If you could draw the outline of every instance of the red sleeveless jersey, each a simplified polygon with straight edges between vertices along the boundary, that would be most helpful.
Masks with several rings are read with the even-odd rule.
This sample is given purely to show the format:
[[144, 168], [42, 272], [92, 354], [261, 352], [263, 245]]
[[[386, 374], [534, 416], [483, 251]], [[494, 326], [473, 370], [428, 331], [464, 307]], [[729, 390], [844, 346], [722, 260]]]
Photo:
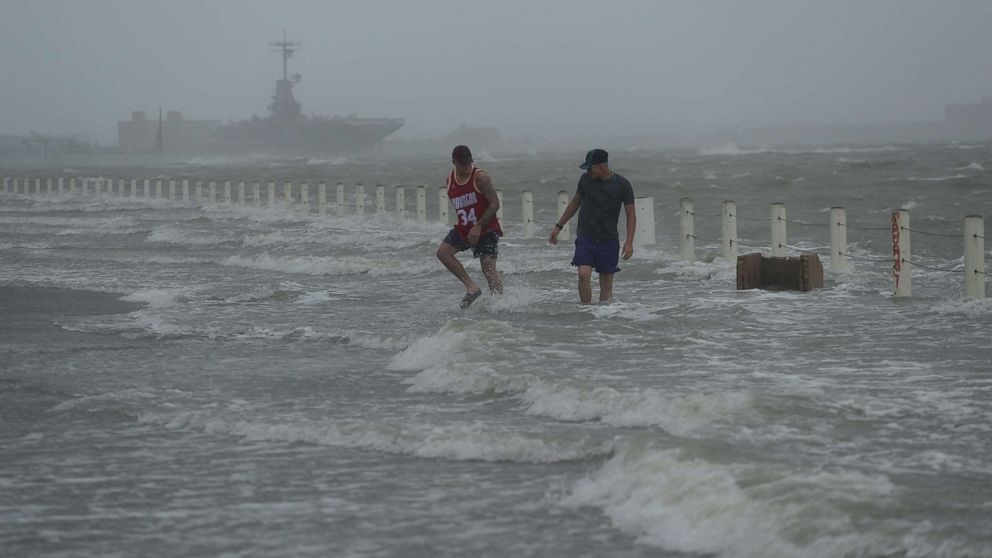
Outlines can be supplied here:
[[[478, 221], [489, 206], [489, 203], [476, 184], [476, 175], [481, 169], [473, 167], [468, 180], [462, 184], [457, 181], [454, 169], [450, 172], [447, 182], [447, 194], [454, 208], [456, 217], [455, 229], [461, 234], [463, 238], [467, 238], [469, 231]], [[501, 237], [503, 233], [497, 218], [494, 217], [482, 230], [482, 235], [494, 231]]]

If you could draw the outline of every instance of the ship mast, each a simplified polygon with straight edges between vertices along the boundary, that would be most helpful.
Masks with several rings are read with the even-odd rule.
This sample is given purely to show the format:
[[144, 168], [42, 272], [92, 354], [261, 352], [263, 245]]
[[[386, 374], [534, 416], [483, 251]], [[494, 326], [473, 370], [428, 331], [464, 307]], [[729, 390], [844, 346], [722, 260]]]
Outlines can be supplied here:
[[277, 47], [281, 49], [283, 60], [283, 80], [288, 80], [287, 66], [287, 62], [294, 52], [296, 47], [301, 44], [298, 42], [287, 41], [285, 29], [284, 31], [284, 36], [282, 41], [278, 41], [270, 44], [271, 47]]

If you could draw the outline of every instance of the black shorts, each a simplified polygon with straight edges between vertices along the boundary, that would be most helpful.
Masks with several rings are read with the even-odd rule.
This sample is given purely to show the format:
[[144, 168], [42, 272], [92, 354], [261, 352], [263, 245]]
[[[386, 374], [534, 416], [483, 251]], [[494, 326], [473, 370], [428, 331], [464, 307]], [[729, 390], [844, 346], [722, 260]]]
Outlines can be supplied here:
[[443, 240], [443, 242], [456, 248], [460, 252], [472, 247], [473, 251], [473, 257], [478, 258], [480, 255], [491, 256], [495, 259], [498, 255], [498, 248], [499, 234], [494, 231], [490, 231], [482, 235], [475, 246], [470, 246], [456, 229], [452, 228]]

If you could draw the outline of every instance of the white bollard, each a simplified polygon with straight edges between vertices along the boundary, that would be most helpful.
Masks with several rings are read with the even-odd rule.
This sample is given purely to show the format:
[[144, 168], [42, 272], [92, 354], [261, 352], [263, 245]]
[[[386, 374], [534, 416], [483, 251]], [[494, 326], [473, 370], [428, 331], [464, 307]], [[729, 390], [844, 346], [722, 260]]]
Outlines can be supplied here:
[[[14, 177], [10, 184], [11, 188], [10, 192], [17, 195], [18, 191], [19, 179], [16, 177]], [[6, 192], [8, 191], [6, 188], [6, 182], [4, 191]]]
[[189, 179], [182, 179], [182, 202], [189, 202]]
[[2, 191], [4, 194], [8, 193], [9, 189], [9, 178], [5, 176], [2, 180]]
[[356, 185], [355, 203], [356, 205], [356, 215], [362, 216], [364, 215], [365, 199], [364, 186], [361, 182]]
[[217, 190], [216, 185], [216, 181], [210, 180], [208, 189], [209, 203], [214, 205], [216, 202]]
[[404, 219], [406, 215], [405, 208], [405, 191], [402, 185], [396, 187], [396, 216], [400, 219]]
[[232, 201], [232, 197], [231, 182], [230, 180], [225, 180], [224, 184], [223, 203], [230, 205]]
[[292, 183], [288, 181], [284, 183], [283, 209], [289, 209], [292, 205], [293, 200], [292, 189]]
[[138, 189], [137, 180], [135, 179], [131, 179], [130, 184], [130, 197], [132, 198], [136, 198]]
[[341, 183], [336, 183], [336, 213], [338, 217], [343, 216], [345, 212], [345, 202], [344, 185]]
[[203, 198], [203, 189], [202, 180], [197, 180], [195, 184], [195, 196], [194, 200], [197, 205], [202, 204]]
[[146, 199], [150, 197], [150, 181], [148, 178], [144, 178], [146, 179], [143, 179], [143, 190], [144, 198], [147, 198]]
[[682, 198], [680, 201], [680, 227], [681, 231], [680, 244], [680, 254], [683, 261], [691, 262], [695, 261], [694, 244], [695, 239], [694, 224], [694, 204], [692, 198]]
[[241, 180], [238, 184], [238, 189], [237, 204], [244, 205], [246, 201], [246, 186], [245, 181]]
[[383, 184], [377, 184], [375, 188], [375, 211], [377, 215], [385, 213], [385, 190]]
[[438, 193], [438, 218], [439, 222], [446, 225], [449, 224], [449, 199], [447, 195], [447, 187], [440, 187]]
[[261, 203], [261, 190], [259, 181], [253, 181], [253, 202], [255, 207], [260, 207]]
[[273, 180], [268, 183], [267, 194], [267, 207], [271, 208], [275, 206], [276, 201], [275, 196], [275, 184]]
[[[559, 221], [556, 221], [558, 224], [569, 202], [569, 197], [567, 191], [559, 191], [557, 201], [557, 213]], [[570, 223], [565, 223], [563, 227], [558, 234], [558, 239], [566, 241], [570, 239]]]
[[69, 179], [69, 193], [71, 194], [75, 194], [76, 190], [76, 179], [77, 178], [73, 177]]
[[966, 297], [970, 299], [981, 299], [985, 297], [984, 230], [983, 218], [978, 215], [970, 215], [964, 218], [963, 229], [964, 233]]
[[912, 290], [912, 273], [909, 210], [899, 210], [892, 213], [893, 270], [893, 276], [895, 284], [894, 297], [910, 297]]
[[634, 246], [652, 246], [656, 244], [656, 233], [654, 209], [654, 201], [653, 197], [644, 197], [640, 198], [635, 198], [635, 204], [636, 226], [634, 240]]
[[[58, 181], [58, 194], [62, 196], [65, 192], [64, 182], [64, 178], [59, 176]], [[112, 178], [111, 180], [111, 189], [112, 187]]]
[[416, 220], [421, 223], [426, 222], [426, 190], [424, 185], [417, 185], [416, 202]]
[[786, 209], [784, 203], [774, 203], [771, 207], [770, 215], [771, 223], [771, 251], [773, 257], [782, 257], [786, 256], [787, 244], [787, 232]]
[[46, 181], [46, 195], [51, 196], [53, 193], [53, 182], [51, 178], [47, 178]]
[[169, 192], [168, 197], [169, 201], [175, 201], [176, 195], [176, 189], [177, 183], [175, 179], [169, 179]]
[[833, 207], [830, 211], [831, 262], [830, 267], [831, 271], [838, 272], [848, 272], [850, 268], [847, 256], [847, 234], [846, 211], [844, 207]]
[[155, 197], [160, 199], [161, 197], [162, 199], [162, 180], [160, 179], [156, 179], [155, 186]]
[[499, 205], [499, 209], [497, 210], [497, 214], [496, 219], [502, 222], [503, 218], [503, 195], [501, 190], [497, 190], [497, 197]]
[[[118, 196], [122, 198], [126, 197], [126, 187], [127, 181], [124, 178], [118, 179]], [[70, 192], [74, 187], [74, 183], [70, 180]]]
[[723, 201], [721, 209], [722, 239], [722, 251], [723, 257], [727, 262], [735, 263], [737, 259], [738, 233], [737, 222], [737, 210], [735, 201]]
[[318, 214], [325, 217], [327, 210], [326, 185], [323, 181], [318, 184]]
[[36, 177], [35, 182], [35, 194], [39, 196], [41, 195], [41, 179]]
[[310, 212], [309, 193], [309, 186], [307, 182], [302, 182], [300, 186], [300, 201], [301, 211], [308, 214]]
[[527, 190], [522, 193], [522, 210], [523, 232], [524, 238], [532, 238], [535, 233], [534, 213], [533, 204], [533, 195], [531, 191]]

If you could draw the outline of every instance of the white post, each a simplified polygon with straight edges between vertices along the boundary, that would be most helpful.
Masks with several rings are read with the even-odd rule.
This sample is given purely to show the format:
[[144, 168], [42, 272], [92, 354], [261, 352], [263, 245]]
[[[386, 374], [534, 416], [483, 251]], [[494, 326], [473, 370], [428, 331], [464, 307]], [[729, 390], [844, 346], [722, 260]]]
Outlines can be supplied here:
[[893, 275], [895, 283], [895, 297], [911, 297], [912, 285], [912, 275], [909, 210], [899, 210], [892, 213], [893, 268]]
[[787, 232], [786, 209], [784, 203], [774, 203], [771, 207], [770, 217], [771, 219], [771, 249], [773, 257], [782, 257], [786, 256], [787, 242]]
[[966, 297], [970, 299], [981, 299], [985, 297], [984, 230], [983, 218], [977, 215], [970, 215], [965, 217], [963, 226], [964, 236]]
[[18, 194], [19, 180], [17, 177], [14, 177], [11, 183], [11, 187], [12, 187], [11, 193]]
[[41, 195], [41, 179], [39, 178], [35, 178], [35, 194], [39, 196]]
[[70, 186], [69, 190], [70, 194], [75, 194], [76, 188], [76, 179], [77, 178], [73, 177], [69, 180]]
[[232, 197], [231, 182], [230, 180], [225, 180], [224, 184], [223, 203], [230, 205], [232, 201]]
[[323, 181], [318, 184], [318, 213], [322, 216], [326, 215], [327, 204], [326, 197], [326, 185]]
[[275, 185], [274, 181], [269, 181], [267, 188], [267, 207], [271, 208], [275, 206], [276, 201], [275, 194]]
[[292, 205], [293, 200], [292, 189], [292, 183], [288, 181], [284, 183], [283, 209], [289, 209]]
[[130, 196], [128, 197], [134, 198], [138, 197], [137, 196], [137, 180], [135, 179], [131, 179], [130, 182]]
[[499, 209], [497, 211], [497, 220], [502, 221], [503, 219], [503, 195], [501, 190], [497, 190], [497, 197], [499, 205]]
[[838, 272], [847, 272], [850, 270], [847, 255], [847, 234], [846, 211], [844, 207], [833, 207], [830, 211], [831, 260], [830, 267], [831, 271]]
[[175, 201], [176, 193], [176, 189], [177, 183], [175, 179], [170, 179], [169, 184], [169, 192], [168, 199], [171, 201]]
[[2, 192], [6, 194], [7, 192], [8, 194], [9, 184], [9, 178], [5, 176], [2, 180]]
[[[65, 192], [64, 182], [64, 178], [63, 177], [59, 177], [57, 182], [58, 184], [58, 194], [62, 196]], [[112, 187], [112, 178], [111, 180], [111, 189]]]
[[438, 193], [438, 221], [444, 224], [449, 224], [449, 199], [447, 195], [447, 187], [440, 187]]
[[162, 180], [160, 179], [156, 179], [155, 186], [155, 197], [158, 198], [162, 198]]
[[364, 215], [365, 201], [364, 185], [361, 183], [357, 183], [356, 186], [355, 202], [356, 204], [356, 215], [360, 216]]
[[723, 201], [721, 209], [722, 235], [722, 251], [723, 257], [727, 262], [735, 263], [737, 259], [738, 233], [737, 222], [737, 210], [735, 201]]
[[[557, 219], [560, 219], [564, 212], [569, 202], [569, 197], [567, 191], [559, 191], [557, 201]], [[563, 227], [559, 232], [557, 239], [566, 241], [570, 239], [570, 223], [565, 223]], [[556, 221], [557, 224], [560, 221]]]
[[634, 246], [652, 246], [656, 244], [656, 232], [654, 210], [654, 201], [653, 197], [644, 197], [640, 198], [635, 198], [635, 204], [636, 226], [634, 240]]
[[529, 190], [525, 190], [522, 195], [522, 210], [523, 232], [524, 238], [533, 238], [535, 231], [533, 203], [533, 193]]
[[194, 198], [195, 203], [199, 205], [202, 204], [203, 198], [203, 187], [202, 180], [197, 180], [195, 184], [195, 200]]
[[238, 193], [237, 202], [242, 205], [245, 204], [246, 198], [246, 186], [245, 181], [241, 180], [238, 184]]
[[150, 181], [148, 178], [144, 178], [146, 179], [143, 179], [143, 190], [144, 198], [147, 198], [146, 199], [150, 197]]
[[253, 202], [255, 207], [260, 207], [261, 203], [261, 190], [259, 181], [253, 181]]
[[680, 247], [681, 260], [689, 262], [695, 261], [694, 244], [695, 237], [694, 226], [694, 204], [692, 198], [682, 198], [680, 201], [680, 226], [681, 230]]
[[209, 201], [212, 205], [216, 203], [217, 195], [216, 181], [211, 180], [209, 183], [208, 196], [209, 194]]
[[188, 202], [189, 198], [189, 186], [190, 184], [188, 179], [182, 179], [182, 202]]
[[381, 183], [375, 186], [375, 200], [376, 214], [383, 214], [385, 211], [385, 198], [384, 187]]
[[345, 208], [344, 206], [345, 202], [344, 185], [341, 183], [336, 183], [336, 213], [338, 217], [344, 216]]
[[53, 182], [51, 178], [47, 178], [46, 181], [46, 195], [51, 196], [53, 192]]
[[418, 222], [422, 223], [426, 221], [426, 199], [425, 186], [421, 185], [417, 186], [416, 199], [416, 218]]
[[301, 208], [302, 212], [308, 214], [310, 210], [309, 195], [309, 186], [307, 182], [302, 182], [300, 186], [300, 200]]
[[405, 191], [402, 185], [396, 187], [396, 214], [397, 218], [401, 219], [405, 219]]

